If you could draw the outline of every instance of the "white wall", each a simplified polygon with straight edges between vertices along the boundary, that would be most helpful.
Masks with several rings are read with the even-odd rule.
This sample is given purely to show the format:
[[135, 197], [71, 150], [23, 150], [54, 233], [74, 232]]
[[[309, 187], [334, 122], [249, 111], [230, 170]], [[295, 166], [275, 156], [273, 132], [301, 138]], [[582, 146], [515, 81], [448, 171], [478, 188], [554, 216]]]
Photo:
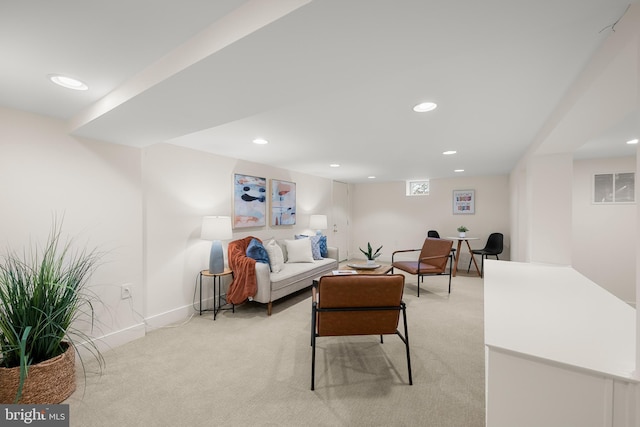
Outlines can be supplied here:
[[530, 250], [527, 237], [529, 233], [531, 218], [531, 213], [529, 208], [531, 195], [528, 187], [527, 172], [525, 168], [519, 168], [510, 175], [509, 182], [511, 230], [511, 260], [525, 262], [530, 262]]
[[[244, 228], [234, 230], [233, 240], [251, 235], [264, 240], [270, 238], [293, 238], [294, 234], [301, 232], [313, 232], [308, 228], [309, 214], [330, 214], [331, 188], [330, 180], [226, 157], [209, 154], [166, 144], [158, 144], [144, 149], [146, 264], [146, 303], [145, 316], [152, 326], [181, 321], [193, 311], [194, 288], [199, 271], [207, 267], [210, 242], [200, 240], [201, 218], [206, 215], [232, 215], [232, 186], [233, 174], [237, 173], [295, 182], [297, 197], [297, 225], [291, 226]], [[228, 242], [223, 242], [225, 254]], [[205, 289], [204, 297], [211, 296]], [[331, 235], [327, 240], [331, 246]]]
[[635, 303], [636, 248], [637, 204], [619, 204], [597, 205], [592, 203], [593, 175], [597, 173], [636, 172], [636, 157], [626, 158], [581, 160], [574, 161], [573, 190], [572, 240], [573, 265], [575, 269], [614, 294], [623, 300], [631, 303]]
[[[572, 162], [573, 173], [560, 190], [548, 198], [540, 197], [536, 199], [537, 207], [534, 211], [531, 206], [530, 174], [523, 173], [523, 169], [517, 169], [512, 172], [510, 183], [510, 193], [513, 200], [518, 200], [512, 215], [512, 230], [519, 230], [519, 238], [514, 242], [517, 246], [520, 257], [513, 257], [517, 261], [540, 261], [522, 257], [530, 252], [531, 241], [540, 240], [546, 234], [543, 244], [548, 246], [553, 244], [553, 235], [557, 232], [549, 233], [545, 229], [564, 224], [568, 224], [570, 236], [568, 243], [563, 233], [556, 243], [563, 251], [570, 251], [571, 265], [578, 271], [621, 299], [631, 303], [635, 302], [636, 248], [636, 204], [614, 205], [595, 205], [591, 203], [593, 173], [631, 171], [636, 171], [635, 156], [626, 158], [578, 160]], [[535, 216], [539, 231], [535, 233], [531, 230], [531, 216]], [[558, 203], [559, 194], [570, 199], [570, 203]], [[566, 185], [571, 185], [571, 192], [567, 193], [565, 189]], [[538, 159], [543, 162], [549, 156], [542, 156]], [[547, 211], [546, 215], [541, 215], [540, 211]], [[564, 264], [552, 260], [546, 262]], [[524, 194], [521, 189], [530, 189]]]
[[[0, 247], [20, 250], [30, 238], [40, 241], [46, 237], [54, 214], [64, 214], [64, 232], [108, 253], [90, 284], [105, 304], [98, 307], [99, 329], [93, 334], [109, 345], [117, 345], [145, 334], [145, 321], [151, 328], [181, 321], [193, 312], [194, 287], [198, 271], [206, 266], [210, 243], [199, 239], [201, 217], [205, 215], [231, 215], [231, 180], [234, 172], [297, 182], [298, 222], [297, 226], [234, 230], [234, 239], [254, 235], [262, 239], [287, 237], [299, 232], [308, 232], [308, 216], [313, 213], [327, 213], [331, 225], [331, 180], [162, 144], [140, 149], [68, 137], [64, 124], [56, 120], [0, 108], [0, 193], [2, 204], [0, 211]], [[351, 184], [350, 251], [353, 257], [359, 256], [358, 245], [384, 245], [382, 260], [389, 261], [394, 250], [420, 246], [428, 229], [438, 229], [443, 236], [455, 234], [456, 227], [463, 224], [470, 228], [469, 235], [481, 238], [474, 247], [482, 246], [489, 233], [496, 231], [505, 233], [505, 252], [501, 258], [509, 259], [512, 199], [522, 194], [510, 195], [508, 176], [481, 177], [432, 180], [430, 196], [406, 197], [404, 182]], [[573, 261], [576, 269], [627, 302], [635, 298], [635, 242], [622, 236], [634, 233], [636, 206], [594, 206], [589, 203], [591, 173], [620, 169], [635, 170], [634, 159], [613, 159], [605, 161], [577, 161], [574, 166], [573, 223]], [[451, 198], [453, 189], [476, 189], [476, 215], [453, 215]], [[133, 299], [120, 300], [120, 284], [133, 284]], [[602, 245], [616, 249], [597, 252]]]
[[231, 185], [230, 175], [233, 165], [232, 159], [216, 159], [205, 154], [162, 144], [143, 149], [144, 203], [145, 217], [145, 317], [153, 327], [182, 320], [191, 313], [196, 279], [199, 271], [209, 265], [206, 257], [211, 243], [200, 239], [201, 218], [206, 215], [230, 215], [230, 200], [229, 189]]
[[573, 160], [571, 154], [563, 153], [547, 155], [536, 156], [531, 159], [527, 168], [529, 185], [529, 206], [530, 214], [528, 223], [530, 227], [529, 233], [536, 238], [529, 239], [528, 248], [531, 262], [550, 263], [562, 265], [571, 265], [571, 222], [572, 166]]
[[[383, 245], [381, 260], [390, 261], [393, 250], [421, 247], [429, 229], [436, 229], [442, 237], [457, 235], [457, 227], [464, 224], [469, 230], [466, 235], [481, 239], [472, 244], [473, 249], [483, 247], [490, 233], [499, 232], [504, 234], [505, 249], [500, 259], [509, 259], [510, 226], [508, 176], [464, 177], [452, 179], [430, 179], [430, 194], [426, 196], [405, 196], [405, 182], [354, 184], [351, 195], [352, 205], [351, 240], [352, 244], [350, 252], [354, 258], [365, 259], [357, 247], [365, 247], [368, 241], [375, 247]], [[476, 198], [475, 215], [453, 215], [452, 191], [465, 189], [474, 189]], [[469, 260], [466, 250], [462, 250], [461, 265], [466, 267]]]
[[[78, 237], [78, 242], [106, 252], [104, 262], [88, 284], [103, 303], [96, 306], [98, 327], [91, 335], [103, 343], [103, 348], [113, 347], [144, 335], [147, 330], [182, 321], [194, 313], [195, 286], [198, 272], [207, 267], [210, 242], [200, 240], [201, 218], [206, 215], [232, 215], [232, 177], [234, 172], [296, 182], [297, 188], [297, 225], [234, 230], [234, 239], [252, 235], [262, 239], [292, 237], [296, 233], [308, 231], [309, 214], [331, 214], [331, 180], [159, 143], [143, 149], [80, 139], [67, 135], [66, 127], [62, 121], [0, 108], [0, 248], [21, 250], [29, 240], [40, 242], [46, 240], [54, 214], [64, 215], [64, 234]], [[120, 286], [126, 283], [132, 286], [132, 300], [120, 299]], [[208, 286], [203, 297], [211, 297], [211, 290]]]
[[[19, 251], [29, 247], [29, 241], [42, 244], [46, 241], [54, 216], [64, 217], [62, 231], [64, 236], [76, 238], [77, 243], [106, 253], [89, 285], [103, 303], [95, 306], [98, 316], [93, 336], [104, 337], [104, 345], [116, 345], [143, 335], [141, 290], [143, 284], [141, 179], [139, 150], [131, 148], [81, 139], [68, 136], [63, 122], [12, 110], [0, 109], [0, 250], [4, 252], [8, 248]], [[120, 284], [129, 283], [133, 286], [134, 300], [120, 300]]]
[[[637, 293], [629, 284], [630, 275], [637, 269], [638, 262], [632, 255], [637, 251], [630, 246], [637, 235], [620, 231], [622, 224], [629, 223], [629, 207], [608, 208], [611, 219], [598, 215], [606, 210], [585, 205], [586, 195], [591, 189], [575, 184], [578, 175], [557, 173], [555, 179], [567, 181], [549, 189], [553, 192], [548, 201], [533, 194], [536, 175], [544, 172], [531, 167], [546, 156], [568, 156], [591, 139], [596, 138], [633, 114], [637, 117], [640, 106], [638, 65], [640, 61], [640, 8], [633, 4], [590, 60], [549, 118], [510, 175], [510, 190], [512, 205], [512, 237], [514, 261], [533, 261], [532, 249], [540, 238], [546, 245], [550, 242], [549, 235], [541, 234], [546, 221], [550, 230], [562, 227], [571, 231], [571, 238], [568, 242], [565, 235], [558, 239], [558, 250], [564, 257], [569, 250], [572, 265], [593, 280], [627, 301]], [[541, 211], [552, 212], [558, 205], [557, 201], [567, 197], [566, 186], [571, 186], [571, 205], [563, 206], [557, 217], [545, 215], [537, 216]], [[602, 259], [601, 248], [611, 254]], [[572, 167], [581, 167], [579, 163], [566, 168], [567, 173]], [[581, 170], [575, 174], [587, 173]]]

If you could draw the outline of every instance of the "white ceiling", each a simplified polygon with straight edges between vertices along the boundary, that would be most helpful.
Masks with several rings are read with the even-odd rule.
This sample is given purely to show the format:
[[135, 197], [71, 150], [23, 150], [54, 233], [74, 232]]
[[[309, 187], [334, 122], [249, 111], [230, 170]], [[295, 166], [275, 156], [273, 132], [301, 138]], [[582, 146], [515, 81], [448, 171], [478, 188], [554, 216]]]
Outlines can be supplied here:
[[[382, 181], [460, 176], [453, 169], [464, 169], [467, 176], [508, 173], [529, 146], [595, 51], [612, 32], [611, 26], [625, 13], [630, 0], [215, 0], [153, 0], [90, 2], [83, 0], [38, 0], [0, 2], [0, 105], [67, 120], [73, 135], [140, 147], [163, 142], [348, 182], [365, 182], [370, 174]], [[587, 141], [577, 156], [635, 155], [635, 149], [622, 144], [638, 117], [633, 115], [610, 132]], [[46, 76], [57, 72], [83, 80], [91, 88], [83, 93], [51, 85]], [[421, 101], [436, 101], [439, 106], [434, 112], [417, 114], [411, 108]], [[260, 147], [251, 143], [257, 136], [271, 141]], [[457, 150], [456, 156], [442, 156], [444, 150]], [[339, 163], [341, 168], [329, 168], [329, 163]]]

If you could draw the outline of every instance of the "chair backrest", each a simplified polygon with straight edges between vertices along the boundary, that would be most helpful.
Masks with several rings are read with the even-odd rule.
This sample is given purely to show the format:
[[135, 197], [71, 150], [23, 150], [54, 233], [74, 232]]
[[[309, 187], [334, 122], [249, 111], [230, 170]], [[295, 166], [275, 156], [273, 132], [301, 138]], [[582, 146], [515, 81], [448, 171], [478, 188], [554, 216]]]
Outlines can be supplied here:
[[452, 240], [433, 238], [428, 237], [424, 243], [420, 253], [420, 259], [427, 257], [440, 256], [432, 260], [422, 261], [433, 266], [439, 270], [444, 272], [453, 243]]
[[436, 238], [440, 238], [440, 236], [437, 230], [429, 230], [427, 236], [427, 237]]
[[[377, 275], [369, 274], [355, 274], [353, 275], [330, 275], [321, 277], [318, 284], [318, 299], [316, 324], [318, 336], [371, 335], [394, 334], [397, 330], [404, 286], [404, 276], [400, 274]], [[338, 309], [343, 311], [321, 311], [325, 309]], [[383, 307], [388, 309], [384, 310], [374, 310]]]
[[484, 249], [485, 251], [489, 251], [493, 254], [501, 254], [503, 250], [503, 233], [491, 233], [488, 238], [487, 242]]

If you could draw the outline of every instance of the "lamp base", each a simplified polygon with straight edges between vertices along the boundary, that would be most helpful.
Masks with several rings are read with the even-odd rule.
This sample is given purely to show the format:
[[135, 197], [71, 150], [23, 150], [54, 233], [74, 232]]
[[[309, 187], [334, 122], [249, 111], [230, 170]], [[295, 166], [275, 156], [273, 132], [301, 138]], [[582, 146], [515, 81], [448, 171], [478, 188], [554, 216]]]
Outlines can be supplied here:
[[214, 240], [212, 243], [210, 255], [209, 266], [209, 274], [221, 274], [224, 270], [224, 255], [221, 240]]

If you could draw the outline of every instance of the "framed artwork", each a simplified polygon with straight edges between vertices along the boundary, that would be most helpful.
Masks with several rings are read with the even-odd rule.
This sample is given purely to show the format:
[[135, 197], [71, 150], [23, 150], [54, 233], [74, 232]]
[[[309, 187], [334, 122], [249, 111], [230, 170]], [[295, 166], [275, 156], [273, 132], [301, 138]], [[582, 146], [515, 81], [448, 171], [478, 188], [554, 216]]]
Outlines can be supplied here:
[[475, 214], [475, 190], [453, 190], [453, 214]]
[[271, 179], [271, 209], [270, 224], [271, 226], [294, 225], [296, 224], [296, 184], [292, 182]]
[[266, 209], [267, 197], [266, 178], [252, 176], [239, 174], [234, 174], [233, 189], [233, 228], [257, 227], [266, 225]]

